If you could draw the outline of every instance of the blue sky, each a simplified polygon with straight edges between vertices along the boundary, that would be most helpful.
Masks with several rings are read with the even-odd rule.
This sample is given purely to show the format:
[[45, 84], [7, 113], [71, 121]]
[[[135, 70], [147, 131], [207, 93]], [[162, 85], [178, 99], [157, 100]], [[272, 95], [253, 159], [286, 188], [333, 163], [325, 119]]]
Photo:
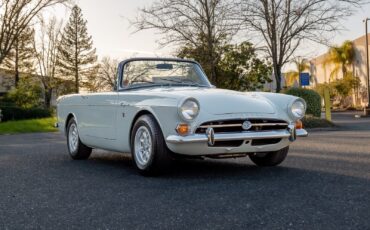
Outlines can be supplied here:
[[[136, 17], [138, 8], [150, 4], [154, 1], [152, 0], [78, 0], [76, 2], [82, 9], [84, 16], [88, 21], [88, 31], [93, 37], [95, 46], [100, 57], [107, 55], [120, 59], [123, 59], [134, 55], [139, 56], [152, 56], [154, 53], [158, 55], [170, 55], [173, 49], [169, 47], [160, 48], [157, 42], [161, 37], [154, 31], [146, 31], [133, 33], [134, 29], [130, 27], [128, 19], [133, 19]], [[361, 9], [354, 15], [341, 22], [347, 30], [339, 32], [333, 39], [333, 44], [338, 44], [346, 40], [352, 40], [363, 35], [365, 29], [363, 19], [370, 16], [370, 4]], [[315, 44], [309, 44], [301, 48], [298, 54], [310, 58], [323, 53], [328, 49], [326, 47]], [[58, 15], [67, 21], [69, 16], [68, 12], [60, 10], [56, 10]]]

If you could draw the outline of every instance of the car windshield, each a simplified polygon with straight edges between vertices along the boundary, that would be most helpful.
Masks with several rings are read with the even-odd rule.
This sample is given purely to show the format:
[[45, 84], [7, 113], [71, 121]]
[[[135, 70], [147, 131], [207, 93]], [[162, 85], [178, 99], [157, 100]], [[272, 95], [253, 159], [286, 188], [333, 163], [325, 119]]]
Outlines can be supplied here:
[[123, 74], [123, 79], [122, 84], [123, 88], [132, 88], [152, 86], [186, 86], [207, 87], [211, 86], [207, 78], [202, 70], [200, 66], [192, 62], [183, 61], [165, 60], [135, 60], [129, 62], [124, 65]]

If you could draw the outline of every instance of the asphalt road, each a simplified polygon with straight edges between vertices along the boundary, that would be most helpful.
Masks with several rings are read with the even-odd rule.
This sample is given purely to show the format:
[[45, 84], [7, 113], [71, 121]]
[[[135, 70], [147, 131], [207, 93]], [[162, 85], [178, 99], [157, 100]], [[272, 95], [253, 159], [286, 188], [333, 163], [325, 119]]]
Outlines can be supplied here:
[[343, 126], [340, 131], [310, 132], [310, 137], [300, 140], [293, 144], [288, 159], [278, 168], [257, 168], [246, 158], [227, 160], [188, 160], [177, 163], [169, 174], [155, 178], [146, 178], [137, 174], [129, 156], [115, 153], [95, 151], [88, 161], [72, 161], [67, 154], [65, 140], [60, 134], [55, 133], [0, 136], [0, 229], [370, 229], [370, 119], [354, 119], [351, 113], [335, 114], [335, 119]]

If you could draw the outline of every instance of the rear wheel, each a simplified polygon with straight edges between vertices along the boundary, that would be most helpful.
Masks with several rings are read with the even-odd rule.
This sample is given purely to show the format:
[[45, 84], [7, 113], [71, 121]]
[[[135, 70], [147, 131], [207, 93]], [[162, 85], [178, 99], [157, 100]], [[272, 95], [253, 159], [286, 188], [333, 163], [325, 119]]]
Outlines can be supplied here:
[[282, 163], [285, 159], [287, 155], [289, 150], [289, 146], [287, 147], [282, 149], [278, 151], [262, 153], [256, 153], [249, 155], [250, 158], [256, 165], [265, 167], [272, 166], [276, 166]]
[[74, 118], [71, 118], [68, 123], [67, 130], [67, 143], [69, 155], [70, 155], [72, 159], [79, 160], [88, 159], [91, 154], [92, 150], [91, 148], [83, 144], [80, 139], [77, 127], [77, 124]]
[[170, 151], [167, 147], [161, 130], [155, 118], [151, 115], [143, 115], [138, 119], [134, 125], [131, 135], [131, 150], [135, 165], [141, 174], [148, 176], [155, 175], [163, 171], [167, 168], [171, 161], [171, 155]]

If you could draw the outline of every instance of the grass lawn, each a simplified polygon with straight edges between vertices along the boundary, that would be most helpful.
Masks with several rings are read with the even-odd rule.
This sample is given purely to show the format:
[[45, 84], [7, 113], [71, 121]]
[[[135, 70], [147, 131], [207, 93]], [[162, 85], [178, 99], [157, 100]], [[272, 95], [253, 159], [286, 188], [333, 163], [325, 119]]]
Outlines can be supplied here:
[[34, 119], [28, 120], [10, 121], [4, 122], [0, 122], [0, 135], [3, 134], [27, 133], [38, 132], [53, 132], [58, 130], [54, 127], [54, 123], [56, 122], [56, 118], [53, 117], [51, 118]]

